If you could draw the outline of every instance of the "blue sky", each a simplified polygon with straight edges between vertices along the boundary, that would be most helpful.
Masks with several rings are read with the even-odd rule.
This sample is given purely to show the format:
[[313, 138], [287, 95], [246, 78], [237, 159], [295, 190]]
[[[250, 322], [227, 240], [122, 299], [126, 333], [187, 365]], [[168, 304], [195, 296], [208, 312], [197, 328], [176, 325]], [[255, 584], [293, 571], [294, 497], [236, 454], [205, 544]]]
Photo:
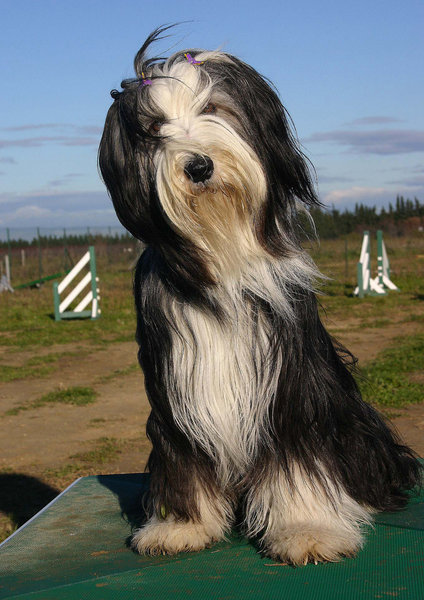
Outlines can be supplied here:
[[0, 42], [0, 232], [6, 228], [95, 226], [114, 225], [118, 222], [97, 171], [97, 149], [106, 112], [111, 102], [109, 91], [132, 73], [132, 58], [150, 31], [161, 24], [187, 21], [156, 47], [159, 53], [188, 47], [221, 48], [239, 56], [273, 81], [295, 124], [302, 147], [317, 169], [319, 196], [327, 204], [342, 208], [361, 202], [379, 206], [393, 202], [398, 193], [424, 201], [424, 36], [424, 3], [420, 0], [359, 0], [355, 2], [298, 0], [289, 2], [274, 0], [253, 1], [121, 0], [0, 0], [1, 35]]

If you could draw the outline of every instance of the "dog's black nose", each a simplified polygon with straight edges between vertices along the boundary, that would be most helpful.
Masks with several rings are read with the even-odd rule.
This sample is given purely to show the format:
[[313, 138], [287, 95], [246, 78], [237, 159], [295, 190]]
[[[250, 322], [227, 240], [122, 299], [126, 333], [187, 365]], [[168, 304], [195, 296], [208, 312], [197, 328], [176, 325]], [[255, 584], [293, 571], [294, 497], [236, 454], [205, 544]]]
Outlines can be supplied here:
[[207, 180], [212, 176], [214, 168], [213, 162], [208, 156], [196, 155], [189, 161], [185, 164], [184, 172], [188, 179], [189, 179], [195, 183], [203, 182]]

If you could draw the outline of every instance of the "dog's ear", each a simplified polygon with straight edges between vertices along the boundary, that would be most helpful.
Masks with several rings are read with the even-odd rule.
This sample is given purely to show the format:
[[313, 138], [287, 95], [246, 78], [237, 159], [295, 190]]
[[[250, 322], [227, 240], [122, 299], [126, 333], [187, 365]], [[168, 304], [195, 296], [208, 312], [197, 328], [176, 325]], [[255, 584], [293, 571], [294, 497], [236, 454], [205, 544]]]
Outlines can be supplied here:
[[262, 116], [255, 123], [256, 150], [264, 166], [268, 184], [268, 194], [257, 229], [258, 239], [263, 246], [273, 254], [280, 255], [285, 253], [284, 240], [289, 243], [286, 249], [290, 252], [291, 240], [297, 245], [303, 236], [299, 212], [307, 211], [314, 206], [321, 206], [315, 187], [315, 172], [313, 166], [301, 150], [289, 115], [279, 100], [275, 92], [268, 86], [267, 98], [263, 96], [257, 114]]
[[257, 227], [258, 241], [272, 254], [281, 255], [285, 253], [282, 243], [282, 231], [290, 247], [290, 237], [296, 244], [296, 215], [299, 204], [309, 207], [320, 204], [315, 191], [313, 168], [301, 150], [289, 116], [272, 85], [253, 68], [235, 57], [229, 55], [230, 60], [211, 62], [206, 61], [204, 67], [210, 74], [212, 78], [220, 81], [220, 85], [240, 109], [240, 119], [248, 142], [253, 148], [260, 160], [267, 180], [268, 194]]
[[98, 158], [100, 171], [113, 202], [119, 220], [132, 235], [149, 245], [155, 246], [162, 259], [160, 269], [167, 269], [166, 275], [162, 274], [168, 285], [176, 293], [199, 302], [204, 293], [203, 285], [214, 283], [202, 252], [189, 241], [180, 236], [171, 226], [158, 200], [154, 180], [149, 178], [154, 170], [144, 133], [137, 120], [136, 98], [132, 97], [133, 91], [129, 89], [122, 93], [114, 92], [115, 100], [108, 112], [100, 145]]
[[[270, 83], [248, 66], [243, 65], [240, 68], [243, 74], [248, 70], [242, 101], [251, 127], [250, 135], [256, 152], [261, 160], [268, 182], [268, 195], [257, 230], [259, 242], [272, 253], [279, 255], [284, 254], [283, 237], [291, 245], [289, 240], [298, 241], [298, 209], [301, 204], [307, 208], [320, 204], [315, 191], [313, 167], [301, 150], [290, 117]], [[283, 231], [287, 236], [282, 236]]]
[[134, 120], [136, 101], [135, 95], [127, 91], [123, 93], [115, 92], [115, 100], [108, 112], [99, 148], [98, 160], [100, 172], [109, 192], [119, 219], [124, 226], [137, 238], [146, 241], [151, 224], [147, 206], [147, 199], [150, 187], [149, 182], [141, 180], [137, 137], [139, 126]]

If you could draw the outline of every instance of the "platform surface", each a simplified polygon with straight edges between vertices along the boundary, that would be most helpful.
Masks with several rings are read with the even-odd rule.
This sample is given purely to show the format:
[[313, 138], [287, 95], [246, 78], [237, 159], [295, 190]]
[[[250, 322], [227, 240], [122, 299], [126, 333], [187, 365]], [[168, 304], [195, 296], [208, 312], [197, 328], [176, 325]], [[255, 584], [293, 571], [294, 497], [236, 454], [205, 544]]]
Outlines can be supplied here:
[[424, 600], [424, 496], [412, 499], [406, 509], [399, 513], [378, 515], [374, 529], [367, 532], [367, 544], [357, 557], [339, 562], [294, 568], [261, 556], [247, 540], [234, 534], [228, 542], [222, 542], [204, 551], [173, 556], [144, 557], [134, 554], [127, 544], [132, 528], [137, 525], [142, 493], [148, 486], [148, 475], [112, 475], [81, 478], [0, 546], [0, 598], [15, 598], [31, 600], [89, 600], [93, 599], [140, 600], [146, 599], [201, 600], [352, 600], [371, 599]]

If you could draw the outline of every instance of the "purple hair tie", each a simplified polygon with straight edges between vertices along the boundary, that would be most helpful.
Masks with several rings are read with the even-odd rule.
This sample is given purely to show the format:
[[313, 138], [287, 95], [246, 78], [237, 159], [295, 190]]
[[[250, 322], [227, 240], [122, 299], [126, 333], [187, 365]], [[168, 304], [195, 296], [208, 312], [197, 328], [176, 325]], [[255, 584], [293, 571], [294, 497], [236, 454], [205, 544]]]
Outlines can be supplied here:
[[152, 84], [152, 80], [147, 78], [146, 79], [143, 72], [141, 73], [142, 79], [141, 85], [143, 86], [146, 85], [150, 85]]
[[193, 58], [190, 53], [185, 53], [184, 55], [187, 60], [190, 64], [196, 65], [200, 65], [204, 63], [204, 61], [198, 61]]

